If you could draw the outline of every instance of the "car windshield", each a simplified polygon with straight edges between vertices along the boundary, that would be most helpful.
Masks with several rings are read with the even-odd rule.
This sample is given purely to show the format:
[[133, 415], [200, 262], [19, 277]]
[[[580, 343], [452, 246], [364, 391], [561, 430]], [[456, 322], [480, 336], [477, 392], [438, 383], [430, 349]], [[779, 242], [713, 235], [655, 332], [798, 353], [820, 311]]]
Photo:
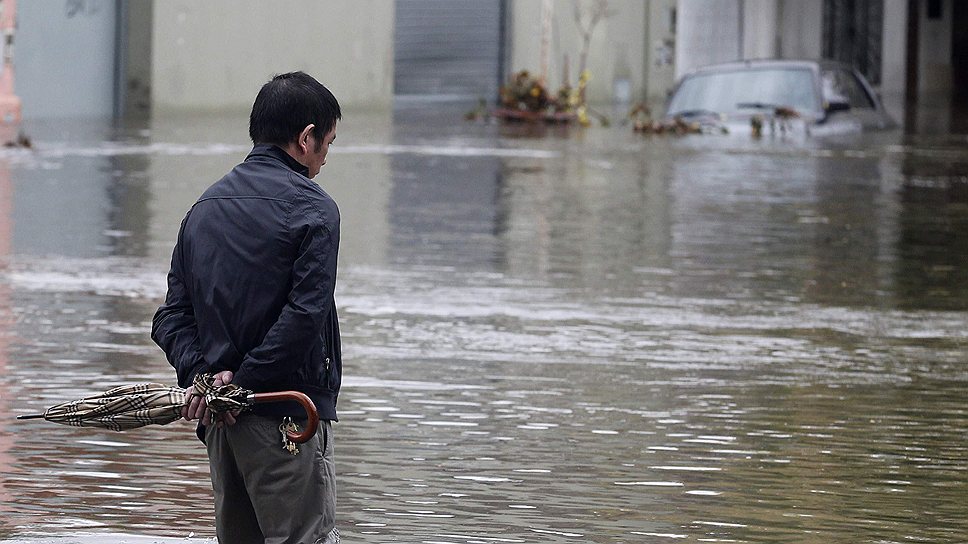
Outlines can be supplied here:
[[781, 107], [792, 108], [800, 112], [820, 111], [820, 102], [816, 94], [812, 71], [805, 68], [764, 68], [760, 69], [739, 69], [735, 71], [702, 73], [691, 76], [683, 80], [670, 101], [668, 115], [678, 115], [704, 113], [718, 113], [727, 114], [758, 109]]

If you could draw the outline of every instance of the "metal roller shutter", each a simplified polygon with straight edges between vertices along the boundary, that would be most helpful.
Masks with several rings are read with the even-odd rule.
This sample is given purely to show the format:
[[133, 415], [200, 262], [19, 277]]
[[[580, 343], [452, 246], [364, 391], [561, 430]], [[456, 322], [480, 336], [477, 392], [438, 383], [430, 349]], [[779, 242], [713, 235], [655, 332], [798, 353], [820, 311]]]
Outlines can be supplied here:
[[479, 98], [493, 99], [496, 95], [501, 75], [503, 0], [396, 0], [395, 53], [395, 94], [400, 97], [417, 96], [442, 99]]

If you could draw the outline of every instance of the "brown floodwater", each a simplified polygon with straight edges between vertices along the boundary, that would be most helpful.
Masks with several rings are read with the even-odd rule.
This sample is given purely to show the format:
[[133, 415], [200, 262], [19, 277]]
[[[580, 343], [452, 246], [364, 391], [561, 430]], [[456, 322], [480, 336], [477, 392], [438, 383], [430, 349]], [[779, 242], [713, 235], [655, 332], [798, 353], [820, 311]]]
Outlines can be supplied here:
[[[578, 129], [511, 127], [462, 121], [459, 110], [412, 108], [385, 115], [348, 112], [319, 181], [340, 202], [343, 228], [337, 301], [341, 309], [346, 373], [336, 426], [340, 529], [347, 542], [467, 543], [620, 542], [968, 542], [968, 157], [966, 136], [908, 136], [897, 132], [819, 139], [701, 135], [678, 138], [636, 135], [627, 127]], [[213, 540], [213, 507], [205, 453], [188, 422], [117, 433], [14, 418], [125, 382], [174, 382], [173, 372], [149, 338], [150, 318], [164, 295], [166, 266], [179, 222], [196, 196], [247, 153], [245, 115], [156, 119], [146, 125], [115, 127], [98, 119], [30, 125], [35, 149], [0, 150], [0, 543], [176, 542]]]

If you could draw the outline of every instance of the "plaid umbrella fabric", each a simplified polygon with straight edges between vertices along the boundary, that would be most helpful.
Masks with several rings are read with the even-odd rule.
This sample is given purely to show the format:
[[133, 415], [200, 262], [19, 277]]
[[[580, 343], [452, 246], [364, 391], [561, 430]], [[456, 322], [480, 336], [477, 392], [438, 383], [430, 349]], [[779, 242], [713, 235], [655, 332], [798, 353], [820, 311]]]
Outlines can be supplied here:
[[[119, 431], [133, 429], [152, 424], [164, 425], [181, 418], [181, 411], [186, 401], [186, 389], [154, 383], [139, 383], [119, 387], [88, 397], [58, 404], [47, 409], [43, 415], [22, 416], [18, 419], [43, 418], [49, 421], [79, 427], [96, 427]], [[199, 375], [194, 384], [196, 392], [206, 397], [206, 401], [214, 412], [221, 413], [233, 410], [241, 410], [248, 406], [247, 397], [252, 393], [231, 384], [215, 388], [213, 378], [209, 375]]]
[[58, 404], [47, 409], [43, 416], [45, 420], [80, 427], [97, 427], [120, 431], [136, 428], [151, 424], [164, 425], [181, 418], [181, 409], [185, 402], [185, 390], [153, 383], [141, 383], [118, 387], [94, 396]]
[[[93, 427], [122, 431], [153, 424], [164, 425], [181, 418], [181, 411], [186, 402], [186, 389], [153, 383], [141, 383], [117, 387], [92, 396], [58, 404], [47, 409], [44, 414], [20, 416], [16, 419], [44, 419], [48, 421], [79, 427]], [[318, 423], [318, 415], [312, 401], [302, 393], [291, 391], [264, 393], [255, 393], [232, 384], [215, 387], [213, 375], [199, 374], [193, 383], [194, 393], [204, 396], [209, 407], [215, 413], [244, 410], [255, 403], [287, 401], [299, 402], [306, 411], [309, 422], [302, 433], [290, 432], [286, 435], [295, 443], [304, 443], [315, 434]]]

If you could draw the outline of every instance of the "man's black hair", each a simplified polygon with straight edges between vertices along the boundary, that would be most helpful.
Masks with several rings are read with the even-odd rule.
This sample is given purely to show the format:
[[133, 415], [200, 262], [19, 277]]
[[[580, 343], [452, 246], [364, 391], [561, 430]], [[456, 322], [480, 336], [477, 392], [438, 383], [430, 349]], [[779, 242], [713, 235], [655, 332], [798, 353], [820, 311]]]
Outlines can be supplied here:
[[310, 124], [316, 125], [313, 132], [319, 146], [326, 134], [334, 128], [337, 120], [341, 119], [340, 107], [335, 97], [326, 87], [304, 72], [298, 71], [275, 76], [261, 88], [254, 102], [250, 116], [249, 134], [254, 144], [273, 144], [283, 147], [296, 140], [303, 129]]

